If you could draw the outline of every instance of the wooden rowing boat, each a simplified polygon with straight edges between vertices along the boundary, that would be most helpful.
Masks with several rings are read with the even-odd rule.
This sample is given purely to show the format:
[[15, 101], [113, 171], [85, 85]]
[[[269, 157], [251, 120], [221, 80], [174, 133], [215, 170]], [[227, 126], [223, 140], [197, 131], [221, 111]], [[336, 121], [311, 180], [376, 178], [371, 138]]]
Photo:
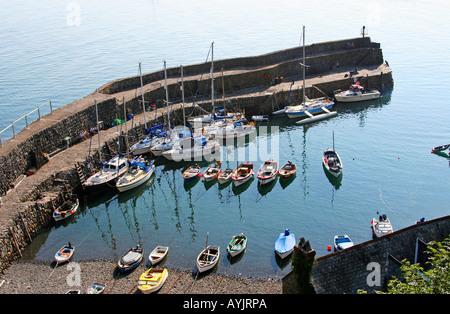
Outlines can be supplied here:
[[229, 254], [233, 257], [241, 253], [246, 249], [247, 245], [247, 236], [242, 233], [241, 234], [233, 236], [230, 242], [227, 247], [227, 250]]
[[73, 256], [75, 251], [75, 247], [72, 246], [70, 242], [66, 245], [65, 245], [60, 249], [58, 251], [55, 255], [55, 260], [58, 264], [68, 262]]
[[122, 273], [126, 271], [131, 270], [135, 268], [139, 265], [143, 258], [143, 254], [144, 250], [138, 245], [134, 248], [130, 248], [126, 253], [122, 255], [118, 262], [118, 266], [120, 270]]
[[162, 260], [164, 259], [168, 252], [169, 248], [168, 246], [157, 246], [149, 255], [149, 260], [152, 266], [158, 263]]
[[162, 288], [168, 276], [168, 269], [159, 269], [151, 268], [140, 275], [137, 288], [143, 293], [147, 294], [155, 292]]

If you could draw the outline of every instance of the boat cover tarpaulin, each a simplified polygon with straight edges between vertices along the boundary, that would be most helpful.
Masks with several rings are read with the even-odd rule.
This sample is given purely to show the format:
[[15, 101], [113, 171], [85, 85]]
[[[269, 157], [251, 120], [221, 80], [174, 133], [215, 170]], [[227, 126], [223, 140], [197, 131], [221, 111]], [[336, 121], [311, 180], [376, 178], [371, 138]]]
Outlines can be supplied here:
[[287, 252], [293, 249], [293, 248], [295, 244], [295, 238], [294, 234], [290, 233], [289, 229], [286, 229], [284, 233], [280, 233], [275, 243], [275, 250], [281, 253]]

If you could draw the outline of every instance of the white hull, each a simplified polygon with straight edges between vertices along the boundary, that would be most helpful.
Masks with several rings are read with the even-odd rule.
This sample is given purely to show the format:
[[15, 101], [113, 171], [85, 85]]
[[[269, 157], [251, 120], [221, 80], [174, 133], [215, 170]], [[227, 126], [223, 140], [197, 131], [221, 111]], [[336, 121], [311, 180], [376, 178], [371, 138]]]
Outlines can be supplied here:
[[380, 94], [377, 90], [373, 92], [359, 93], [360, 92], [355, 93], [341, 92], [343, 93], [335, 94], [335, 97], [336, 101], [341, 102], [347, 102], [347, 103], [351, 102], [355, 102], [371, 100], [380, 98]]
[[[216, 266], [218, 261], [220, 257], [220, 248], [217, 246], [209, 246], [206, 248], [198, 255], [197, 260], [197, 268], [200, 273], [203, 272], [210, 270]], [[207, 258], [213, 258], [213, 261], [208, 260], [206, 261], [202, 261], [202, 258], [204, 254], [210, 250], [210, 249], [215, 250], [217, 250], [217, 254], [216, 254], [212, 256], [208, 256]]]
[[238, 186], [242, 185], [248, 181], [254, 176], [252, 175], [249, 176], [241, 180], [234, 180], [233, 178], [233, 185], [237, 187]]
[[200, 160], [204, 157], [210, 156], [220, 149], [219, 144], [213, 143], [206, 146], [202, 148], [186, 149], [182, 150], [178, 149], [173, 149], [162, 153], [162, 156], [169, 160], [178, 162], [183, 160], [185, 161]]
[[143, 177], [138, 180], [135, 181], [128, 184], [118, 184], [116, 185], [117, 189], [121, 192], [124, 192], [135, 188], [143, 184], [149, 180], [153, 173], [155, 167], [153, 165], [152, 167]]
[[276, 179], [276, 175], [267, 179], [258, 179], [260, 184], [263, 185], [267, 184]]
[[152, 266], [158, 263], [162, 260], [164, 259], [168, 252], [169, 248], [170, 247], [158, 246], [150, 253], [149, 258], [149, 260]]

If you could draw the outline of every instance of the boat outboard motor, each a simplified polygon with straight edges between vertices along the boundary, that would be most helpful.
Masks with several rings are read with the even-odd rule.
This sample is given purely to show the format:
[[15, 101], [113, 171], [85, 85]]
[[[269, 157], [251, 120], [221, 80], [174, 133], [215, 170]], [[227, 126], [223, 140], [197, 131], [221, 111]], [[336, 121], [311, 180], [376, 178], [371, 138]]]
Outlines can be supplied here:
[[387, 218], [386, 214], [383, 214], [383, 220], [387, 220]]

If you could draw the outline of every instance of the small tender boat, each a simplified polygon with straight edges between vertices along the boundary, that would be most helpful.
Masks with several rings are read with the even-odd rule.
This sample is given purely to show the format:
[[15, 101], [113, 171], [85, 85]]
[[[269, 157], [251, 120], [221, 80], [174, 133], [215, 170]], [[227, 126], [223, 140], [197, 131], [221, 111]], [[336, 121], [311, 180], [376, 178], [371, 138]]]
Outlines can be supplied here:
[[183, 177], [186, 182], [192, 181], [198, 178], [200, 173], [200, 166], [196, 165], [188, 167], [183, 173]]
[[223, 184], [231, 180], [231, 176], [233, 172], [233, 169], [227, 168], [218, 175], [218, 180], [219, 184]]
[[205, 171], [203, 174], [203, 176], [205, 179], [205, 181], [210, 181], [218, 177], [218, 176], [221, 172], [221, 168], [219, 164], [214, 164], [216, 165], [209, 166]]
[[257, 173], [257, 177], [261, 185], [266, 184], [270, 182], [276, 178], [276, 175], [278, 171], [278, 161], [273, 160], [269, 160], [264, 162], [259, 169]]
[[433, 153], [445, 150], [449, 148], [450, 146], [450, 144], [445, 144], [447, 145], [443, 145], [435, 147], [432, 149], [431, 153]]
[[147, 294], [155, 292], [162, 288], [168, 276], [168, 269], [160, 269], [150, 268], [142, 274], [141, 274], [139, 278], [137, 287], [142, 293]]
[[149, 257], [149, 260], [152, 266], [158, 263], [162, 260], [163, 260], [166, 255], [167, 255], [169, 248], [168, 246], [158, 246], [150, 253]]
[[378, 219], [374, 218], [372, 219], [371, 226], [373, 232], [373, 236], [378, 237], [380, 237], [389, 234], [393, 232], [393, 228], [389, 218], [387, 218], [386, 214], [382, 214], [384, 215], [380, 215]]
[[294, 248], [295, 242], [295, 236], [292, 232], [291, 234], [289, 229], [286, 229], [284, 233], [280, 233], [276, 241], [275, 242], [275, 250], [276, 252], [280, 257], [282, 260], [291, 254]]
[[53, 212], [53, 217], [55, 221], [59, 221], [63, 219], [67, 218], [76, 213], [77, 210], [79, 206], [79, 201], [76, 195], [73, 194], [69, 200], [67, 200]]
[[381, 93], [375, 89], [371, 89], [367, 90], [362, 86], [358, 82], [350, 86], [349, 90], [343, 91], [338, 90], [334, 92], [336, 101], [341, 102], [355, 102], [369, 100], [376, 99], [380, 98]]
[[242, 233], [240, 234], [232, 237], [231, 241], [230, 242], [227, 247], [227, 250], [229, 254], [233, 257], [239, 254], [245, 250], [247, 246], [247, 236]]
[[262, 122], [269, 121], [269, 116], [267, 115], [254, 115], [253, 117], [252, 115], [252, 120], [258, 122]]
[[353, 246], [353, 242], [352, 241], [348, 235], [336, 235], [334, 238], [334, 247], [335, 251], [338, 251], [343, 250], [352, 246]]
[[232, 124], [229, 124], [223, 127], [221, 127], [212, 132], [218, 136], [216, 137], [224, 139], [229, 138], [238, 138], [243, 137], [248, 134], [249, 135], [255, 133], [256, 133], [256, 128], [253, 122], [249, 123], [244, 117], [243, 119], [236, 121], [232, 122]]
[[139, 265], [143, 258], [143, 254], [144, 250], [138, 244], [135, 248], [131, 248], [123, 255], [121, 257], [118, 262], [118, 266], [121, 272], [124, 273], [124, 272], [135, 268]]
[[237, 186], [241, 185], [248, 181], [254, 174], [254, 167], [253, 163], [249, 162], [243, 162], [234, 170], [231, 176], [234, 185]]
[[278, 173], [281, 177], [282, 179], [286, 179], [291, 177], [295, 175], [296, 173], [296, 168], [297, 170], [296, 164], [295, 164], [290, 161], [287, 162], [289, 163], [284, 164], [278, 171]]
[[72, 258], [75, 251], [75, 248], [71, 245], [70, 241], [68, 244], [63, 246], [55, 255], [55, 260], [58, 264], [70, 261], [71, 257]]
[[209, 245], [198, 255], [197, 260], [197, 267], [199, 272], [204, 272], [214, 268], [218, 261], [220, 256], [220, 248], [219, 246]]
[[135, 159], [130, 163], [129, 171], [122, 175], [118, 180], [116, 184], [117, 189], [121, 192], [127, 191], [139, 186], [143, 184], [149, 180], [153, 173], [155, 168], [153, 159], [151, 163], [149, 163], [141, 158]]
[[97, 283], [93, 283], [87, 290], [87, 294], [103, 294], [104, 290], [105, 290], [106, 286], [105, 284]]

